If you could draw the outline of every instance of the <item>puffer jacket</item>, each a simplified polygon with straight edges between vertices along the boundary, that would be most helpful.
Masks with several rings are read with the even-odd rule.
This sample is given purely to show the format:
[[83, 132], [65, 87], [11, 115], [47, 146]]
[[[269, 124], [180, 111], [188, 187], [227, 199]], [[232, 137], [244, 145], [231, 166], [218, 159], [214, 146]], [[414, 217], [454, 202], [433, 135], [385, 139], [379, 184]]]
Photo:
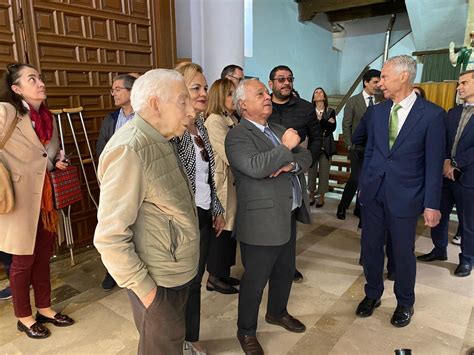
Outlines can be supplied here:
[[165, 287], [177, 287], [185, 284], [196, 275], [199, 255], [199, 231], [193, 192], [186, 176], [178, 161], [176, 147], [137, 114], [128, 125], [123, 127], [109, 141], [99, 159], [98, 176], [101, 183], [101, 190], [98, 214], [98, 222], [94, 238], [94, 244], [101, 254], [102, 260], [109, 272], [121, 287], [129, 288], [140, 297], [144, 297], [157, 285]]

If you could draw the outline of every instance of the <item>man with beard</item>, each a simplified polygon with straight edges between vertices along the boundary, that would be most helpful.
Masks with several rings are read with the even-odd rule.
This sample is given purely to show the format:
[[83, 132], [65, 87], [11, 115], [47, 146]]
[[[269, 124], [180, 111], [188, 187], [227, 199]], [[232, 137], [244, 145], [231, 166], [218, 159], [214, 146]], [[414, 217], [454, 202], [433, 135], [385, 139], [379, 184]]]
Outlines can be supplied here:
[[[288, 66], [280, 65], [271, 70], [268, 84], [272, 91], [271, 97], [273, 106], [272, 112], [267, 122], [280, 124], [286, 128], [292, 128], [296, 130], [303, 142], [308, 136], [308, 150], [311, 152], [313, 164], [319, 157], [322, 144], [322, 135], [321, 128], [316, 118], [315, 112], [311, 103], [292, 94], [293, 88], [294, 78], [292, 70]], [[294, 280], [297, 282], [303, 280], [303, 276], [296, 268]]]

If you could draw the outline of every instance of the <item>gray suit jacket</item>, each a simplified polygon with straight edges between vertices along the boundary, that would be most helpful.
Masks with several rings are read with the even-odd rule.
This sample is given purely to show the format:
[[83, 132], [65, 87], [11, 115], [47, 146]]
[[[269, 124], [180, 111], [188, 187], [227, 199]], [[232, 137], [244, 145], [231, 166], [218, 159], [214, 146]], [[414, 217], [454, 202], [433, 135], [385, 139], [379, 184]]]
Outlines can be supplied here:
[[342, 126], [344, 141], [347, 147], [352, 146], [351, 137], [358, 125], [367, 108], [362, 92], [356, 95], [351, 97], [347, 102], [344, 110], [344, 114]]
[[[309, 204], [307, 198], [304, 171], [308, 169], [312, 161], [311, 153], [306, 149], [298, 146], [291, 151], [283, 145], [274, 146], [270, 139], [253, 124], [245, 119], [242, 119], [239, 125], [229, 131], [225, 141], [226, 154], [236, 182], [237, 202], [236, 222], [233, 229], [238, 241], [253, 245], [272, 246], [283, 245], [289, 241], [291, 233], [292, 189], [291, 173], [283, 173], [275, 178], [268, 178], [272, 173], [291, 162], [296, 162], [301, 168], [297, 174], [302, 188], [303, 203], [296, 216], [298, 220], [304, 223], [310, 223]], [[269, 125], [272, 130], [280, 139], [286, 129], [282, 126], [270, 123]]]

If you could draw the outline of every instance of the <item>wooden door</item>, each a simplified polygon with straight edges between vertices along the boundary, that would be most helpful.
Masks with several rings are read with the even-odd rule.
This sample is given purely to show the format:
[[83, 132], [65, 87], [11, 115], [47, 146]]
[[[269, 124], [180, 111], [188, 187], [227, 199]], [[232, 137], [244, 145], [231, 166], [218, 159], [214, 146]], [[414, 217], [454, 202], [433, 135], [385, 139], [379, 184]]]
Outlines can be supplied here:
[[[39, 69], [46, 83], [49, 107], [53, 109], [83, 106], [84, 110], [85, 125], [95, 154], [95, 143], [102, 121], [106, 114], [114, 110], [110, 89], [113, 77], [120, 73], [136, 72], [141, 73], [156, 67], [164, 67], [171, 68], [175, 62], [175, 41], [174, 0], [0, 0], [0, 64], [4, 68], [6, 63], [14, 61], [28, 61]], [[91, 245], [96, 223], [96, 208], [88, 197], [83, 183], [83, 201], [74, 205], [72, 211], [73, 231], [77, 246]], [[92, 192], [98, 202], [99, 190], [91, 164], [86, 164], [88, 180], [92, 182]], [[75, 151], [71, 133], [65, 129], [66, 153]], [[87, 151], [84, 134], [79, 134], [78, 139], [81, 151], [84, 155]], [[79, 121], [75, 120], [75, 132], [81, 132]], [[78, 159], [74, 157], [75, 152], [72, 157], [73, 163], [78, 163]], [[20, 40], [23, 30], [25, 41]]]

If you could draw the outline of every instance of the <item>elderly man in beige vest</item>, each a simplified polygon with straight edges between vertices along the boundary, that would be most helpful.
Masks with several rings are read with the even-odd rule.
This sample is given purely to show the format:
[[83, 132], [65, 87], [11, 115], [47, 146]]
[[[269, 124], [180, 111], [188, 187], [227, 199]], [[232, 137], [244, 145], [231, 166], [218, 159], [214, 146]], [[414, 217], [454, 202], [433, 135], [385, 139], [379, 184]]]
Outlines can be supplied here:
[[136, 114], [130, 123], [117, 132], [106, 145], [99, 161], [98, 175], [101, 185], [100, 201], [94, 243], [101, 254], [102, 260], [108, 271], [121, 287], [127, 288], [137, 329], [140, 335], [138, 354], [181, 354], [185, 333], [185, 310], [189, 283], [196, 274], [199, 254], [199, 232], [193, 192], [179, 163], [171, 139], [182, 135], [194, 114], [187, 89], [181, 75], [173, 70], [157, 69], [148, 72], [135, 81], [131, 94], [132, 105]]

